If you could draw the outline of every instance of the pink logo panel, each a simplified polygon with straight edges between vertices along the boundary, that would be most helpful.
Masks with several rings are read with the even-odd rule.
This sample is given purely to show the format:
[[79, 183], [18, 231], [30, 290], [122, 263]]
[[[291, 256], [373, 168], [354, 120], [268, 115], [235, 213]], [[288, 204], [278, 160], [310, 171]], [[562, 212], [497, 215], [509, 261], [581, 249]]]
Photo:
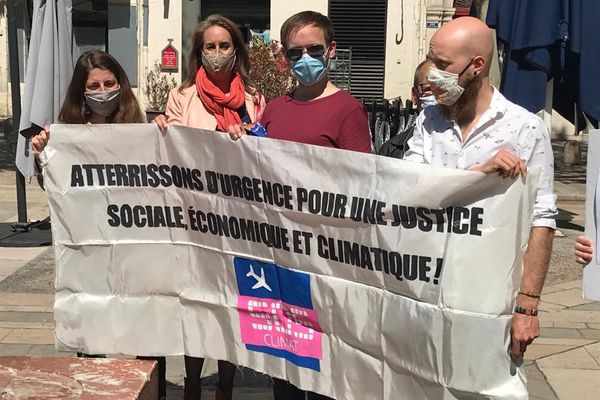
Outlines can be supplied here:
[[288, 351], [299, 356], [322, 359], [322, 338], [316, 312], [313, 310], [289, 304], [276, 299], [253, 297], [239, 295], [238, 300], [238, 307], [241, 326], [242, 341], [246, 344], [269, 347], [275, 349]]

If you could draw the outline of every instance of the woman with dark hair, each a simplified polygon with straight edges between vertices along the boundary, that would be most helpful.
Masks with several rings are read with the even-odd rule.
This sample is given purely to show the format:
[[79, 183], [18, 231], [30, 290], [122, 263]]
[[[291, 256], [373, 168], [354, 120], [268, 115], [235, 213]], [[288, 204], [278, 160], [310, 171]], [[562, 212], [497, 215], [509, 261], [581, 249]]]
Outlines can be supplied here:
[[69, 86], [66, 97], [58, 117], [59, 122], [72, 124], [83, 123], [132, 123], [145, 122], [145, 118], [133, 93], [127, 76], [120, 64], [110, 54], [100, 51], [89, 51], [80, 56], [75, 66], [72, 80]]
[[[110, 54], [100, 51], [89, 51], [79, 57], [74, 68], [74, 72], [58, 117], [59, 122], [67, 124], [100, 123], [145, 123], [145, 117], [130, 86], [128, 78], [121, 66]], [[45, 126], [39, 134], [33, 137], [31, 141], [34, 152], [37, 156], [45, 147], [50, 135], [49, 127]]]
[[[234, 22], [220, 15], [211, 15], [197, 25], [192, 34], [193, 43], [189, 59], [188, 76], [181, 86], [170, 91], [165, 115], [159, 116], [153, 120], [163, 132], [169, 124], [173, 124], [202, 129], [226, 132], [229, 126], [255, 123], [260, 118], [265, 103], [263, 97], [252, 87], [249, 76], [250, 61], [247, 48], [240, 31]], [[200, 399], [201, 387], [201, 375], [204, 359], [185, 355], [186, 378], [184, 385], [184, 400]], [[236, 366], [226, 361], [218, 361], [219, 380], [216, 393], [216, 399], [231, 399]]]
[[[146, 123], [145, 117], [131, 88], [127, 75], [116, 59], [106, 52], [98, 51], [90, 51], [81, 55], [75, 65], [72, 79], [58, 117], [59, 122], [68, 124], [99, 123]], [[40, 154], [46, 146], [50, 137], [49, 127], [45, 126], [43, 130], [30, 141], [38, 163]], [[139, 357], [137, 358], [154, 360], [158, 361], [159, 375], [159, 398], [166, 398], [166, 363], [164, 357]], [[77, 354], [82, 357], [105, 357], [103, 356], [92, 356], [81, 353]]]

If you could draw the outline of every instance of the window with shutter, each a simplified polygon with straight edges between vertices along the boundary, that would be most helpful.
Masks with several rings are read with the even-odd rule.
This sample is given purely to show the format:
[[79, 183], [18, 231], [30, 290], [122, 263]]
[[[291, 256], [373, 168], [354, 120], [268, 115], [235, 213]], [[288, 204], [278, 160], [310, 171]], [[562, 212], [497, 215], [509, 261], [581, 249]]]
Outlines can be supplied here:
[[385, 57], [387, 10], [387, 0], [329, 0], [329, 17], [332, 21], [335, 28], [337, 47], [341, 49], [351, 49], [351, 93], [357, 97], [382, 98], [384, 93]]

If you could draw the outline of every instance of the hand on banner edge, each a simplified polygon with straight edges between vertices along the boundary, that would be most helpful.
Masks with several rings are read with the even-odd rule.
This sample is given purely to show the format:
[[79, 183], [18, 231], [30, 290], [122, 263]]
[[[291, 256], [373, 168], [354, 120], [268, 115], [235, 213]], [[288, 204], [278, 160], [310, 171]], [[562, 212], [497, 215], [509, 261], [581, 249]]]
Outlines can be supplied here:
[[165, 114], [160, 114], [153, 119], [152, 122], [156, 124], [161, 132], [161, 133], [165, 134], [168, 126], [168, 120]]
[[580, 264], [586, 265], [592, 261], [594, 252], [592, 242], [589, 238], [583, 235], [581, 235], [576, 238], [576, 243], [574, 249], [575, 261]]
[[243, 124], [245, 125], [235, 124], [234, 125], [230, 125], [227, 129], [227, 133], [228, 133], [231, 139], [235, 141], [240, 139], [243, 136], [247, 134], [245, 129], [249, 129], [254, 125]]
[[31, 138], [31, 143], [34, 154], [37, 158], [39, 155], [44, 149], [48, 143], [50, 136], [50, 130], [49, 126], [45, 125], [41, 131], [38, 134]]
[[470, 168], [471, 171], [483, 172], [487, 174], [498, 172], [501, 177], [515, 179], [520, 175], [527, 176], [527, 168], [524, 161], [520, 159], [515, 155], [505, 149], [501, 149], [491, 158], [485, 163], [476, 167]]

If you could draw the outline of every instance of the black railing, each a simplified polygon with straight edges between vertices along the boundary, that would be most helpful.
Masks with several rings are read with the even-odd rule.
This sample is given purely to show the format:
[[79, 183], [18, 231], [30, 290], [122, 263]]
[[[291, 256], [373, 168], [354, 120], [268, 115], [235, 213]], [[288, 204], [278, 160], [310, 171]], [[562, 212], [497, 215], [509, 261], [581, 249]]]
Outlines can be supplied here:
[[402, 132], [408, 127], [413, 124], [417, 115], [417, 111], [411, 100], [406, 100], [404, 105], [400, 97], [392, 100], [367, 98], [363, 98], [359, 99], [365, 106], [368, 116], [371, 135], [372, 145], [373, 152], [378, 152], [382, 144], [391, 138]]

